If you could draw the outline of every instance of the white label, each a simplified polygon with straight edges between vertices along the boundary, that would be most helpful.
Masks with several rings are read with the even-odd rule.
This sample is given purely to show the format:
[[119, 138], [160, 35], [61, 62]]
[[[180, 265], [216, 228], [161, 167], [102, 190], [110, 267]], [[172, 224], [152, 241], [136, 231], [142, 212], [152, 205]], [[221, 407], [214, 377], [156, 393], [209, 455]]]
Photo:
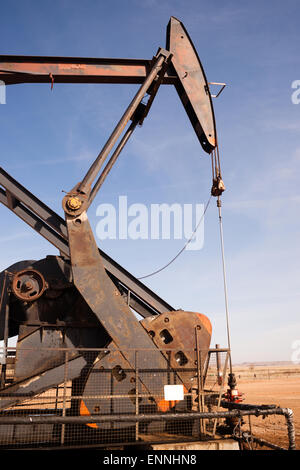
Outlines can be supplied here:
[[184, 398], [184, 392], [183, 385], [165, 385], [164, 388], [164, 399], [167, 401], [176, 401], [183, 400]]

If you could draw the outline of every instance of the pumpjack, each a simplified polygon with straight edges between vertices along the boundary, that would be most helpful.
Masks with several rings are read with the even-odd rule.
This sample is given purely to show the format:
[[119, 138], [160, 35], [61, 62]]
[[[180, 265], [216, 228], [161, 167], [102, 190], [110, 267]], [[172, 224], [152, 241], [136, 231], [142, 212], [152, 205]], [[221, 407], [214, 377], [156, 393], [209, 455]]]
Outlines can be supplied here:
[[[95, 412], [95, 401], [90, 394], [95, 371], [110, 370], [112, 374], [103, 376], [108, 392], [114, 387], [114, 394], [134, 393], [135, 387], [131, 375], [124, 372], [135, 367], [135, 350], [144, 350], [139, 363], [140, 370], [166, 369], [166, 362], [172, 371], [176, 369], [174, 383], [182, 384], [185, 390], [191, 390], [193, 376], [189, 371], [194, 361], [195, 331], [197, 336], [197, 345], [204, 361], [210, 346], [212, 328], [210, 320], [203, 314], [175, 309], [98, 248], [87, 215], [88, 209], [122, 150], [137, 126], [142, 124], [148, 113], [161, 85], [171, 85], [175, 87], [201, 146], [206, 154], [211, 155], [217, 148], [216, 127], [210, 86], [195, 48], [183, 24], [172, 16], [167, 27], [166, 48], [160, 48], [151, 60], [24, 56], [0, 55], [0, 79], [7, 85], [26, 83], [78, 83], [140, 84], [139, 89], [97, 157], [83, 178], [62, 198], [63, 219], [25, 188], [4, 170], [0, 169], [0, 202], [59, 250], [58, 256], [49, 256], [38, 261], [26, 260], [15, 263], [0, 274], [1, 309], [0, 322], [0, 338], [6, 344], [9, 337], [17, 336], [13, 383], [2, 380], [0, 391], [0, 412], [7, 410], [63, 382], [65, 371], [65, 350], [68, 349], [68, 379], [77, 385], [76, 393], [83, 398], [77, 401], [77, 414], [91, 414]], [[166, 383], [164, 375], [141, 373], [137, 380], [146, 397], [141, 399], [140, 405], [146, 413], [148, 408], [163, 411], [165, 406], [155, 398], [155, 391]], [[216, 174], [212, 191], [212, 195], [220, 195], [224, 189], [220, 174]], [[101, 415], [111, 415], [109, 400], [101, 409]], [[135, 412], [135, 403], [128, 399], [127, 413]], [[188, 402], [180, 402], [181, 412], [188, 410]], [[113, 427], [120, 429], [126, 425], [120, 422]], [[101, 171], [105, 161], [112, 152], [111, 157]], [[134, 312], [143, 318], [140, 322]]]

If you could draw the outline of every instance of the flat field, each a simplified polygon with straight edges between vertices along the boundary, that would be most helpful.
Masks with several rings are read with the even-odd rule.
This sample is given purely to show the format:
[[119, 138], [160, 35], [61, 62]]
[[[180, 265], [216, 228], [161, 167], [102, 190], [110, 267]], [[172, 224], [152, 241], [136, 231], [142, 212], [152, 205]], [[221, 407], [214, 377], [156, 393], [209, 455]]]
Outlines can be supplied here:
[[[289, 408], [293, 410], [294, 414], [294, 421], [296, 433], [296, 444], [297, 450], [300, 450], [300, 365], [294, 365], [275, 364], [256, 365], [251, 365], [245, 366], [235, 366], [234, 369], [238, 383], [238, 390], [243, 393], [244, 403], [257, 404], [274, 404], [284, 408]], [[288, 446], [287, 428], [285, 422], [285, 418], [281, 416], [270, 416], [264, 419], [261, 417], [255, 417], [251, 418], [252, 431], [254, 435], [265, 440], [284, 447]], [[248, 425], [247, 416], [245, 420]]]

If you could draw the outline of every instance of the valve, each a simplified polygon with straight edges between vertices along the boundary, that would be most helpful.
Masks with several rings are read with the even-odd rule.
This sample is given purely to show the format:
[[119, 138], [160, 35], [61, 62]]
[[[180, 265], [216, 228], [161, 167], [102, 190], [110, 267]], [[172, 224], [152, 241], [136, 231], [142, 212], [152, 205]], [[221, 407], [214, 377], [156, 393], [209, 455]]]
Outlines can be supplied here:
[[229, 373], [228, 376], [228, 384], [229, 388], [228, 388], [226, 393], [224, 395], [223, 393], [223, 398], [228, 401], [231, 402], [239, 403], [243, 401], [243, 394], [239, 392], [237, 388], [236, 387], [237, 383], [236, 378], [234, 373]]

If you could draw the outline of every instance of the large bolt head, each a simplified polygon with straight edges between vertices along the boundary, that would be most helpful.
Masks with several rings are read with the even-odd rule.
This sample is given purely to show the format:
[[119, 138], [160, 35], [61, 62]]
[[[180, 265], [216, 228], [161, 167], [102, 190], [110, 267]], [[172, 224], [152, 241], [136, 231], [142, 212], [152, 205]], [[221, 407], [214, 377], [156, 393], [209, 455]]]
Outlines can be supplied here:
[[67, 207], [72, 210], [77, 210], [81, 207], [82, 203], [78, 197], [74, 196], [75, 197], [70, 197], [67, 201]]

